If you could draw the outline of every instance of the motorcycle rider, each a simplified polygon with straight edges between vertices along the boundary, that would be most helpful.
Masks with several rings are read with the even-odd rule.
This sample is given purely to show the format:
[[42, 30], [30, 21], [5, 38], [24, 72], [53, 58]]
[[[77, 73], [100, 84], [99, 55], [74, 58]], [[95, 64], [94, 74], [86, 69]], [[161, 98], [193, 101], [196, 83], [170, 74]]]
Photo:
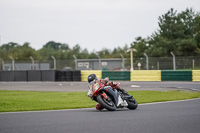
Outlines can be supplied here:
[[[117, 89], [117, 90], [122, 92], [123, 94], [127, 94], [127, 92], [123, 89], [121, 89], [118, 85], [117, 87], [117, 83], [113, 81], [112, 82], [108, 82], [109, 80], [109, 78], [101, 79], [98, 80], [96, 75], [95, 74], [91, 74], [88, 76], [88, 80], [89, 86], [88, 85], [89, 89], [87, 95], [89, 97], [92, 99], [93, 94], [92, 89], [93, 89], [93, 85], [97, 82], [100, 82], [106, 86], [110, 86], [115, 89]], [[99, 104], [97, 104], [96, 107], [97, 110], [101, 110], [104, 108]]]
[[96, 75], [95, 74], [91, 74], [88, 76], [88, 80], [89, 86], [88, 85], [89, 88], [87, 96], [91, 98], [92, 98], [93, 94], [92, 89], [94, 84], [98, 81], [105, 85], [106, 85], [106, 84], [109, 79], [107, 78], [98, 80]]
[[108, 85], [115, 89], [117, 89], [117, 90], [122, 92], [123, 94], [127, 94], [127, 92], [123, 89], [118, 86], [117, 87], [117, 83], [113, 81], [109, 82], [108, 83], [109, 79], [108, 77], [104, 79], [100, 79], [98, 80], [96, 75], [95, 74], [91, 74], [88, 76], [88, 80], [89, 86], [88, 85], [89, 88], [87, 96], [91, 98], [92, 98], [93, 94], [92, 90], [93, 86], [96, 82], [97, 81], [98, 81], [105, 85], [105, 86], [109, 86]]

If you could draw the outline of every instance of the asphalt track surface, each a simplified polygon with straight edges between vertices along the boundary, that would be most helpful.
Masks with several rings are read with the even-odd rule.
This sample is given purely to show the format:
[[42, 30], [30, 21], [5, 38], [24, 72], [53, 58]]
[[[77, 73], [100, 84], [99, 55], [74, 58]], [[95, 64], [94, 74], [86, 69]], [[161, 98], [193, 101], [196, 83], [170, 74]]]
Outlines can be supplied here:
[[0, 133], [199, 133], [200, 129], [200, 99], [193, 99], [193, 100], [173, 102], [150, 104], [143, 104], [139, 105], [138, 109], [134, 110], [122, 109], [112, 112], [104, 110], [102, 111], [98, 111], [93, 108], [86, 109], [51, 111], [22, 112], [18, 113], [0, 113]]
[[[87, 82], [0, 82], [0, 90], [14, 90], [33, 91], [58, 91], [63, 92], [82, 91], [88, 91], [88, 86]], [[118, 81], [121, 83], [121, 87], [128, 91], [145, 90], [165, 91], [172, 90], [179, 90], [196, 91], [200, 91], [200, 82], [178, 82], [176, 81], [172, 82], [168, 81], [162, 82], [140, 82], [122, 81]]]

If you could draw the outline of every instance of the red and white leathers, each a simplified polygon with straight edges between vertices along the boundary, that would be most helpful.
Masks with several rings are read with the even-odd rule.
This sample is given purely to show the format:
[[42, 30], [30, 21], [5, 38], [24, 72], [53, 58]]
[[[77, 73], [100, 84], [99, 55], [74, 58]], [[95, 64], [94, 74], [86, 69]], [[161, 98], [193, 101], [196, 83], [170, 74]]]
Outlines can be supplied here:
[[92, 90], [93, 86], [96, 82], [100, 82], [101, 83], [105, 85], [103, 86], [111, 86], [113, 88], [123, 92], [124, 93], [125, 92], [126, 94], [125, 90], [121, 89], [120, 87], [120, 83], [116, 82], [113, 81], [109, 82], [109, 78], [104, 78], [106, 79], [93, 80], [95, 81], [90, 82], [88, 87], [89, 87], [88, 93], [87, 96], [91, 98], [92, 98], [93, 94]]

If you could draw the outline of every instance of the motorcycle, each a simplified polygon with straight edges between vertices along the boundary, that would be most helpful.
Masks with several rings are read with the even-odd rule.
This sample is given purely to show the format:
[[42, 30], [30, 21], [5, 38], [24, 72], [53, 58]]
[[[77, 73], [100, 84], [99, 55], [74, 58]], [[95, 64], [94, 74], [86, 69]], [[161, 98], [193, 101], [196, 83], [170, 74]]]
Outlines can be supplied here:
[[133, 110], [137, 108], [138, 106], [137, 101], [133, 98], [134, 97], [128, 94], [129, 93], [124, 93], [118, 89], [120, 85], [120, 83], [118, 83], [115, 85], [105, 85], [99, 82], [96, 82], [93, 87], [92, 89], [93, 95], [93, 100], [94, 100], [99, 103], [102, 107], [98, 110], [105, 108], [110, 111], [114, 111], [118, 108], [122, 108], [126, 107], [131, 110]]

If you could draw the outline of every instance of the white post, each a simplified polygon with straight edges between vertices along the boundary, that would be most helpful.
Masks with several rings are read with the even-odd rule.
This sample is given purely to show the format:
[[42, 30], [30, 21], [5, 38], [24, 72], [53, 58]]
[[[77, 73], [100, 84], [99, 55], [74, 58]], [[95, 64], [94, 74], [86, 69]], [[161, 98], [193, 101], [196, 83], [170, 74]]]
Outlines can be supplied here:
[[175, 56], [173, 53], [174, 52], [170, 52], [173, 57], [173, 70], [176, 70], [176, 67]]
[[54, 61], [54, 70], [56, 70], [56, 60], [54, 56], [51, 56]]
[[131, 67], [130, 71], [133, 71], [134, 70], [133, 65], [133, 48], [131, 48], [130, 51], [130, 55]]
[[146, 58], [146, 69], [149, 70], [149, 62], [148, 57], [146, 53], [144, 53], [144, 54]]

